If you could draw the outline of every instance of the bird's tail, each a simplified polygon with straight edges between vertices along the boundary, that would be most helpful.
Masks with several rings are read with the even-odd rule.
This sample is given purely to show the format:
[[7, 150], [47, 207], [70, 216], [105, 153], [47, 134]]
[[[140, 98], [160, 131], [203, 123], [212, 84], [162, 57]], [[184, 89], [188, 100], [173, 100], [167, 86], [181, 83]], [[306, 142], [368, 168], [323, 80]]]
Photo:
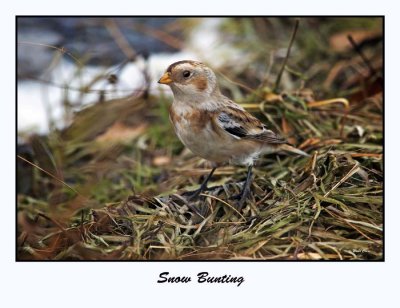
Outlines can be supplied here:
[[292, 146], [288, 144], [283, 144], [279, 146], [281, 150], [282, 150], [294, 153], [300, 155], [309, 157], [310, 155], [303, 151]]

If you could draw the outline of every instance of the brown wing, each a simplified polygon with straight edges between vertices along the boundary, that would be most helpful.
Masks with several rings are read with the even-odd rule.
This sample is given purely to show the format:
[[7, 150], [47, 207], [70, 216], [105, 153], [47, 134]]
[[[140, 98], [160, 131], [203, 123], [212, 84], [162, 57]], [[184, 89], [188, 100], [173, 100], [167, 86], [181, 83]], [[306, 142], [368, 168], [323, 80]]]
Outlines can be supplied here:
[[281, 144], [287, 143], [286, 140], [267, 128], [263, 123], [253, 116], [246, 111], [234, 108], [227, 108], [220, 111], [217, 115], [217, 124], [224, 130], [231, 135], [237, 139], [249, 139], [258, 140], [266, 143]]

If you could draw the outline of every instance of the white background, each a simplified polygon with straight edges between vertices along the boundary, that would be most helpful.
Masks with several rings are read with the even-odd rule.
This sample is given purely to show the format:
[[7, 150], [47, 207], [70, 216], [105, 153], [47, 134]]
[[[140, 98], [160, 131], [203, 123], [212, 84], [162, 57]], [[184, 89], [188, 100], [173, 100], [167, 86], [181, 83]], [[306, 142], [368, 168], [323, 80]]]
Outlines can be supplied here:
[[[0, 259], [0, 307], [135, 307], [144, 305], [154, 307], [284, 307], [399, 307], [399, 296], [394, 291], [399, 289], [399, 211], [400, 203], [398, 195], [399, 187], [399, 119], [400, 114], [399, 87], [400, 81], [399, 11], [395, 1], [341, 1], [268, 1], [267, 5], [258, 0], [248, 0], [234, 4], [230, 1], [203, 0], [199, 2], [170, 0], [164, 1], [90, 1], [20, 1], [14, 3], [2, 1], [0, 7], [1, 54], [0, 58], [1, 78], [0, 162], [1, 174]], [[343, 262], [291, 263], [286, 262], [222, 263], [203, 262], [187, 263], [176, 262], [172, 263], [107, 263], [101, 262], [15, 263], [15, 51], [15, 14], [81, 14], [85, 15], [102, 14], [163, 15], [212, 14], [316, 15], [321, 14], [354, 15], [377, 14], [386, 16], [385, 27], [386, 46], [385, 101], [385, 163], [386, 167], [385, 180], [385, 234], [386, 262], [374, 263], [370, 262], [358, 263]], [[206, 285], [197, 283], [173, 285], [156, 283], [159, 272], [168, 271], [177, 275], [195, 276], [199, 271], [207, 271], [215, 275], [231, 274], [245, 277], [245, 282], [239, 287], [233, 284]]]

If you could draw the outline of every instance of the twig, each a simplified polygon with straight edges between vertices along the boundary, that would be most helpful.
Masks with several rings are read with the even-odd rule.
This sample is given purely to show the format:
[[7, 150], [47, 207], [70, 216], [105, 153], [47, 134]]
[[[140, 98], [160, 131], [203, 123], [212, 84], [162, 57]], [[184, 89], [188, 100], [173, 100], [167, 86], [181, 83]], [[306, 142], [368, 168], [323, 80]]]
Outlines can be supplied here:
[[362, 51], [358, 44], [355, 41], [351, 35], [349, 34], [347, 37], [349, 41], [354, 49], [360, 56], [368, 68], [370, 72], [370, 75], [373, 76], [377, 73], [376, 72], [372, 66], [370, 61], [369, 60]]
[[215, 196], [203, 193], [200, 195], [203, 196], [209, 197], [216, 200], [221, 202], [226, 205], [233, 210], [245, 221], [246, 221], [246, 218], [237, 210], [231, 205], [223, 200]]
[[325, 193], [324, 197], [328, 197], [329, 194], [338, 187], [342, 184], [355, 173], [357, 172], [359, 168], [360, 168], [358, 163], [356, 163], [349, 172], [326, 193]]
[[45, 218], [45, 219], [50, 221], [54, 223], [54, 224], [58, 226], [59, 229], [63, 232], [67, 231], [66, 230], [61, 224], [62, 223], [60, 223], [56, 220], [43, 213], [39, 213], [36, 215], [44, 218]]
[[128, 59], [133, 60], [136, 58], [137, 53], [132, 47], [121, 31], [118, 25], [114, 19], [107, 19], [105, 25], [110, 34], [114, 39], [116, 43], [118, 46]]
[[184, 43], [180, 40], [165, 31], [157, 29], [147, 26], [143, 24], [138, 23], [134, 25], [134, 27], [137, 31], [140, 31], [145, 34], [153, 37], [178, 50], [183, 48], [184, 47]]
[[87, 199], [86, 197], [82, 195], [77, 191], [69, 185], [49, 172], [43, 169], [37, 165], [33, 163], [19, 155], [17, 155], [18, 158], [33, 166], [51, 177], [52, 178], [61, 183], [67, 187], [80, 196], [86, 199]]
[[68, 55], [71, 58], [82, 67], [83, 65], [80, 61], [69, 52], [63, 47], [60, 48], [55, 46], [46, 44], [38, 43], [23, 41], [19, 41], [18, 44], [22, 44], [29, 45], [46, 47], [58, 50], [60, 53]]
[[115, 89], [109, 90], [91, 89], [87, 89], [83, 87], [76, 87], [59, 84], [55, 82], [41, 78], [34, 77], [30, 76], [26, 76], [24, 77], [32, 81], [45, 84], [49, 86], [51, 86], [64, 90], [81, 92], [82, 94], [97, 93], [101, 94], [102, 92], [103, 94], [122, 93], [141, 93], [146, 89], [142, 87], [135, 89]]
[[287, 53], [283, 63], [280, 71], [277, 77], [273, 91], [274, 92], [276, 93], [280, 83], [282, 75], [286, 66], [287, 61], [289, 57], [291, 49], [292, 46], [298, 29], [299, 23], [299, 19], [296, 19], [292, 34], [287, 51]]
[[232, 83], [244, 89], [253, 94], [254, 94], [255, 90], [247, 86], [246, 85], [239, 82], [235, 81], [231, 79], [226, 75], [220, 71], [217, 71], [218, 73], [219, 74], [224, 78], [231, 83]]

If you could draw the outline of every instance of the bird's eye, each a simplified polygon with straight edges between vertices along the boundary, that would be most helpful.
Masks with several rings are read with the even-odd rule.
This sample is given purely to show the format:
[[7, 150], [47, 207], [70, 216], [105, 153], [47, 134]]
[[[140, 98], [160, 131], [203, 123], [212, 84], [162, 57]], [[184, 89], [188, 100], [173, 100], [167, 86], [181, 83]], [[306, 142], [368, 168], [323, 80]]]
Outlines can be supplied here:
[[188, 72], [187, 70], [183, 72], [183, 77], [186, 78], [190, 77], [191, 74], [189, 70]]

